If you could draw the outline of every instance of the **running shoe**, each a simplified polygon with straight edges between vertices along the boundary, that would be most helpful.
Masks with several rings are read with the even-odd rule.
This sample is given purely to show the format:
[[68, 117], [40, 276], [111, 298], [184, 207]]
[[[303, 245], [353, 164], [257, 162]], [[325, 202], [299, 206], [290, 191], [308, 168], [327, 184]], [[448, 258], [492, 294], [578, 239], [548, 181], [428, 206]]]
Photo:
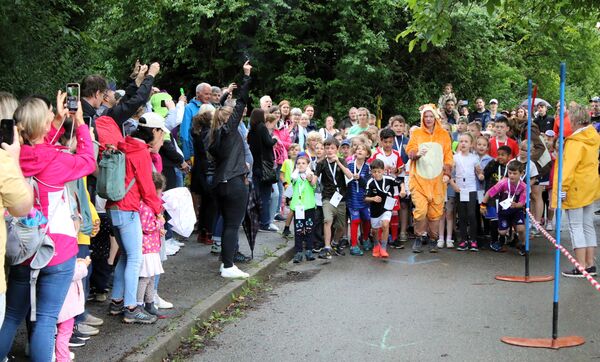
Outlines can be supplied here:
[[593, 266], [586, 268], [586, 272], [590, 274], [590, 276], [597, 276], [597, 273], [596, 266]]
[[394, 241], [393, 241], [387, 244], [392, 248], [395, 249], [404, 249], [405, 247], [404, 241], [403, 241], [399, 239]]
[[582, 278], [584, 277], [582, 273], [576, 268], [575, 268], [571, 270], [564, 271], [561, 273], [564, 277], [577, 278]]
[[450, 239], [446, 241], [446, 248], [450, 249], [454, 248], [454, 241]]
[[373, 245], [369, 238], [366, 239], [362, 241], [363, 249], [365, 251], [369, 251], [373, 249]]
[[459, 251], [465, 251], [469, 249], [469, 247], [467, 241], [462, 241], [458, 244], [457, 249]]
[[324, 247], [319, 253], [318, 258], [323, 259], [332, 259], [332, 253], [331, 248]]
[[293, 262], [293, 263], [297, 264], [301, 262], [302, 262], [304, 256], [302, 252], [298, 252], [294, 255]]
[[356, 256], [360, 256], [364, 255], [363, 251], [358, 246], [354, 246], [350, 248], [350, 254]]
[[139, 306], [132, 310], [125, 308], [123, 320], [124, 323], [131, 324], [137, 323], [142, 324], [152, 324], [156, 322], [158, 318], [155, 316], [147, 312]]
[[437, 248], [440, 249], [444, 248], [445, 242], [443, 239], [441, 239], [437, 241]]
[[412, 248], [413, 253], [420, 253], [422, 252], [423, 242], [424, 240], [427, 241], [426, 237], [422, 236], [420, 237], [416, 237], [414, 242]]
[[474, 252], [478, 252], [479, 250], [477, 241], [474, 241], [474, 240], [470, 242], [469, 250]]
[[432, 253], [437, 253], [438, 251], [437, 242], [433, 240], [427, 239], [427, 241], [429, 248], [429, 252]]
[[291, 231], [290, 232], [289, 227], [284, 227], [284, 229], [282, 233], [282, 237], [289, 239], [293, 237]]
[[382, 258], [388, 258], [389, 256], [388, 252], [387, 252], [386, 248], [380, 248], [380, 252], [379, 250], [380, 256]]
[[315, 259], [315, 258], [313, 254], [312, 250], [306, 250], [305, 253], [305, 257], [307, 261], [314, 261]]
[[123, 313], [124, 309], [124, 301], [122, 300], [118, 302], [116, 302], [113, 300], [112, 299], [109, 305], [109, 314], [112, 315], [119, 315]]
[[380, 244], [377, 244], [372, 250], [372, 256], [377, 258], [381, 257], [381, 248]]

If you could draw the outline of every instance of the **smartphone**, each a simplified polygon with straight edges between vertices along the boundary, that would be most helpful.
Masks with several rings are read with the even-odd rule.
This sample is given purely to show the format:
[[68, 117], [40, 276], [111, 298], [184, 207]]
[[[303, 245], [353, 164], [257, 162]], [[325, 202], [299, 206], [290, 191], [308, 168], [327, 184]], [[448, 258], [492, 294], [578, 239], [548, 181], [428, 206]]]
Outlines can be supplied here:
[[180, 95], [183, 96], [185, 95], [184, 88], [180, 88]]
[[69, 83], [66, 85], [67, 101], [67, 107], [70, 112], [76, 112], [78, 108], [78, 103], [80, 99], [80, 84], [76, 83]]
[[84, 123], [88, 126], [89, 129], [91, 127], [92, 117], [88, 116], [84, 116], [83, 119]]
[[163, 100], [165, 99], [161, 100], [160, 105], [160, 107], [165, 108], [166, 108], [165, 100]]
[[2, 119], [0, 123], [0, 144], [3, 143], [12, 144], [14, 141], [14, 129], [15, 123], [14, 119]]

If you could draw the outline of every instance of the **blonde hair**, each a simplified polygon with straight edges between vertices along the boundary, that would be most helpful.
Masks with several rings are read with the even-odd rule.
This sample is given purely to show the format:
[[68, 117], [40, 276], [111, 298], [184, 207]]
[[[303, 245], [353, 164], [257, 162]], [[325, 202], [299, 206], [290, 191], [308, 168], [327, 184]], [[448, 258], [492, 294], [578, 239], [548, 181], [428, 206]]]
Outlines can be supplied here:
[[315, 131], [310, 131], [312, 132], [309, 132], [306, 138], [306, 143], [309, 144], [307, 143], [314, 140], [320, 143], [323, 143], [324, 141], [322, 136], [319, 132]]
[[233, 111], [233, 108], [229, 106], [225, 106], [215, 110], [213, 115], [211, 128], [210, 139], [210, 144], [212, 144], [214, 140], [214, 137], [216, 134], [217, 129], [225, 123], [226, 123], [228, 119], [231, 115]]
[[46, 134], [46, 121], [48, 114], [48, 108], [46, 104], [43, 100], [36, 98], [29, 98], [20, 105], [14, 112], [14, 118], [22, 137], [26, 141], [31, 142], [40, 138]]
[[365, 107], [361, 107], [357, 109], [357, 113], [363, 111], [367, 113], [367, 118], [368, 120], [371, 115], [370, 111], [366, 108]]
[[12, 119], [15, 111], [19, 105], [18, 101], [11, 93], [5, 92], [0, 92], [0, 119]]
[[363, 148], [366, 151], [367, 155], [367, 159], [370, 158], [372, 153], [370, 147], [366, 146], [368, 145], [366, 144], [362, 143], [364, 144], [358, 144], [353, 148], [355, 148], [353, 153], [354, 155], [359, 148]]

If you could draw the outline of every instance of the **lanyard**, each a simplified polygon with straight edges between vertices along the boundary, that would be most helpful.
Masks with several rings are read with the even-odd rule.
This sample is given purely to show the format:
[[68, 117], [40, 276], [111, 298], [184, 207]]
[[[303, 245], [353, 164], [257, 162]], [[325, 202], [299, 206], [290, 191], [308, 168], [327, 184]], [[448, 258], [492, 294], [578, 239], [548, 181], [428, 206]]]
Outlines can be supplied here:
[[306, 173], [302, 173], [300, 174], [299, 175], [300, 184], [299, 187], [299, 199], [301, 202], [302, 198], [303, 192], [305, 186], [306, 178]]
[[[502, 175], [501, 174], [501, 166], [499, 163], [498, 168], [498, 176]], [[507, 168], [505, 165], [504, 174], [501, 178], [506, 177], [507, 173]]]
[[514, 192], [512, 196], [511, 197], [510, 188], [510, 180], [507, 180], [508, 198], [509, 199], [512, 201], [514, 201], [513, 198], [515, 197], [521, 181], [520, 179], [519, 182], [518, 182]]
[[[496, 152], [497, 152], [500, 146], [497, 138], [495, 138], [496, 148]], [[504, 146], [508, 145], [508, 139], [507, 139], [502, 146]]]
[[328, 162], [330, 161], [326, 161], [329, 169], [331, 173], [333, 180], [334, 184], [336, 187], [336, 191], [340, 191], [339, 190], [336, 178], [337, 164], [338, 163], [334, 163], [333, 170], [330, 163]]
[[382, 180], [382, 188], [380, 188], [378, 183], [377, 180], [373, 180], [375, 181], [375, 185], [377, 189], [381, 192], [385, 194], [388, 194], [385, 183], [385, 177], [383, 177]]
[[[360, 168], [358, 173], [359, 175], [359, 179], [362, 172], [363, 168], [365, 164], [364, 161]], [[357, 162], [355, 161], [353, 164], [354, 175], [355, 174], [357, 174], [357, 171], [356, 166]], [[359, 191], [359, 184], [358, 180], [354, 180], [356, 181], [356, 188], [357, 194]]]
[[395, 142], [397, 151], [400, 152], [401, 152], [401, 146], [403, 145], [403, 141], [404, 135], [401, 135], [400, 138], [400, 143], [398, 143], [398, 140], [396, 135], [394, 138]]

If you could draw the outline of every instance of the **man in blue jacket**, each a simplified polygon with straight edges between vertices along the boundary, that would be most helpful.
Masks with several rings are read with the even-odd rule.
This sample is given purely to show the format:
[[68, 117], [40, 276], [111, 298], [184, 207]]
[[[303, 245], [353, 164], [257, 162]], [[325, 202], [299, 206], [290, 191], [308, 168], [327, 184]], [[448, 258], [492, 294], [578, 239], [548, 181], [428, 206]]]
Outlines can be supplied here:
[[180, 126], [179, 135], [185, 160], [189, 161], [194, 154], [193, 144], [191, 136], [192, 123], [192, 119], [198, 112], [202, 104], [210, 104], [212, 93], [212, 89], [209, 83], [200, 83], [196, 88], [196, 97], [187, 104], [185, 108], [182, 122]]

